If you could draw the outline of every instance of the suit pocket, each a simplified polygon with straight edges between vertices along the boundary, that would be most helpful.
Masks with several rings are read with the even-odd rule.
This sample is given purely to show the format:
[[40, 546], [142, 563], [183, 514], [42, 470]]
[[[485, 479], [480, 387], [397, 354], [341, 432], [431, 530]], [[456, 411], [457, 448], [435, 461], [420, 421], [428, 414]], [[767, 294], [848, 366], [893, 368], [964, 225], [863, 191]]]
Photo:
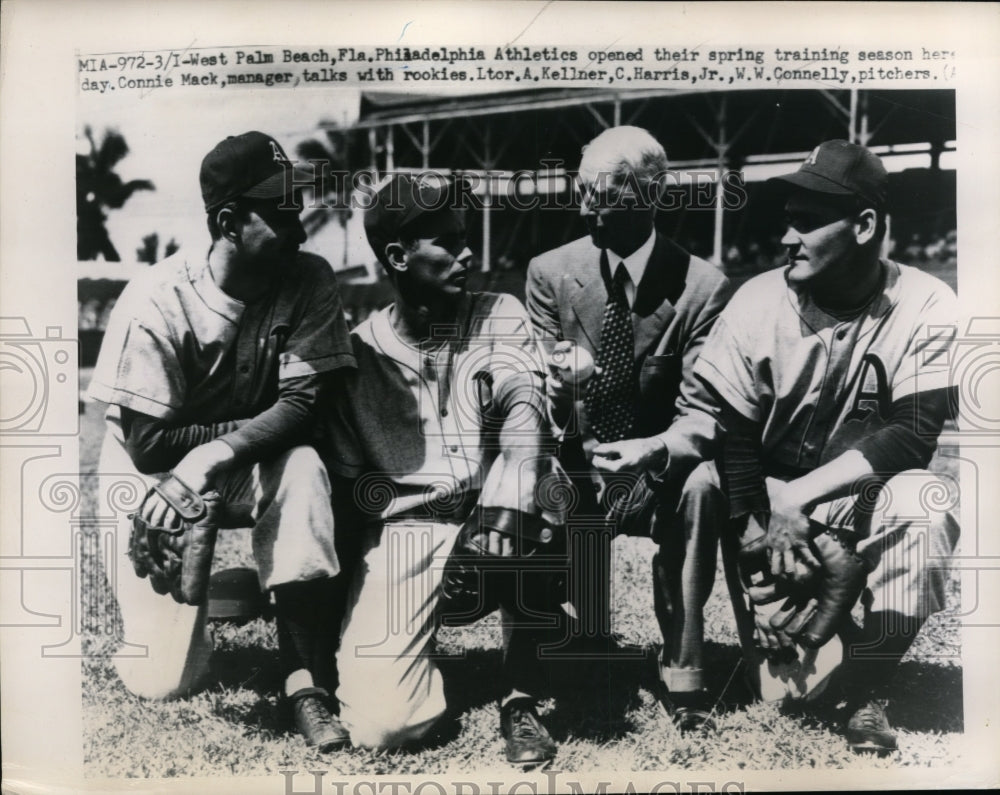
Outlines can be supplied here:
[[675, 354], [665, 354], [646, 357], [641, 364], [640, 375], [641, 378], [660, 378], [676, 376], [680, 375], [682, 364], [682, 357]]
[[675, 402], [679, 392], [683, 361], [681, 356], [674, 354], [648, 356], [642, 363], [639, 372], [639, 389], [640, 393], [639, 414], [641, 429], [648, 434], [660, 432], [668, 427], [675, 413]]

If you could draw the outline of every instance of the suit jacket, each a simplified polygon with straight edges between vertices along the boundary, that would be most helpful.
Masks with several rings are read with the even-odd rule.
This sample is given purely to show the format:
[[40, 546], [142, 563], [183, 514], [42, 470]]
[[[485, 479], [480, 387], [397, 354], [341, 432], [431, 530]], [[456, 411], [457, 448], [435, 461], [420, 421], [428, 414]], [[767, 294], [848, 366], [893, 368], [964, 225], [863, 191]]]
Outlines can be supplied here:
[[[701, 382], [693, 377], [693, 367], [708, 332], [730, 295], [728, 279], [712, 264], [693, 256], [657, 232], [654, 247], [639, 285], [632, 308], [638, 400], [636, 438], [660, 435], [669, 452], [669, 463], [662, 479], [679, 487], [699, 461], [711, 456], [718, 433], [716, 405]], [[535, 331], [548, 354], [556, 341], [571, 340], [589, 351], [597, 360], [607, 292], [600, 270], [600, 252], [587, 236], [538, 256], [529, 263], [525, 301]], [[574, 414], [562, 437], [566, 465], [588, 465], [595, 442], [580, 393]]]

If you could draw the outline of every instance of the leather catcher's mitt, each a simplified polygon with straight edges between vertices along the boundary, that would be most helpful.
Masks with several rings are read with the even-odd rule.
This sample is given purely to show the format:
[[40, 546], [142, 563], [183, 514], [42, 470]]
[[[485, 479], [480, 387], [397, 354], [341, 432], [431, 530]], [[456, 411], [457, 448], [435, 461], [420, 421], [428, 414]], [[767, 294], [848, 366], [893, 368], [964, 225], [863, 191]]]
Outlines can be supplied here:
[[223, 506], [221, 496], [215, 490], [200, 495], [172, 474], [152, 487], [146, 497], [156, 493], [175, 510], [182, 521], [180, 527], [173, 528], [151, 525], [142, 518], [141, 511], [130, 516], [132, 523], [128, 553], [138, 577], [149, 577], [153, 589], [159, 594], [169, 593], [180, 604], [201, 605], [206, 599], [215, 543]]
[[[564, 526], [553, 527], [538, 516], [510, 508], [477, 507], [463, 525], [445, 567], [441, 589], [441, 608], [451, 624], [473, 622], [499, 608], [499, 595], [496, 588], [489, 587], [490, 574], [534, 569], [540, 572], [553, 567], [553, 556], [565, 554], [566, 530]], [[490, 532], [496, 532], [503, 538], [510, 539], [510, 545], [504, 550], [491, 550], [489, 546]]]
[[843, 619], [850, 611], [860, 596], [866, 582], [869, 567], [855, 552], [853, 541], [834, 529], [815, 527], [820, 530], [811, 540], [812, 550], [822, 567], [807, 581], [800, 584], [771, 575], [765, 531], [752, 518], [741, 540], [738, 567], [744, 590], [755, 605], [766, 605], [784, 598], [784, 602], [767, 622], [768, 626], [758, 626], [758, 635], [773, 635], [778, 643], [764, 641], [765, 652], [776, 650], [780, 658], [783, 648], [792, 646], [791, 640], [806, 648], [819, 649], [834, 636]]

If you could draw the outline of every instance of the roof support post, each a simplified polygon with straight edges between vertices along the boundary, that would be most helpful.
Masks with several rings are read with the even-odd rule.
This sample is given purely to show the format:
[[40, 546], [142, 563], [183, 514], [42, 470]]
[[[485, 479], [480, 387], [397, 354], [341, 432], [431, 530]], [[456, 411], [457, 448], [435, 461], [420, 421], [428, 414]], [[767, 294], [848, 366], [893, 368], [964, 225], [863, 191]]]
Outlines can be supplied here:
[[425, 170], [429, 169], [430, 143], [429, 121], [425, 118], [422, 122], [422, 140], [421, 144], [422, 160], [422, 168]]
[[482, 221], [483, 244], [482, 259], [482, 272], [489, 272], [491, 268], [491, 221], [492, 187], [490, 173], [493, 165], [492, 154], [492, 145], [491, 124], [486, 124], [484, 129], [483, 148], [483, 162], [485, 174]]
[[851, 143], [858, 143], [857, 127], [858, 105], [858, 94], [859, 90], [856, 88], [850, 88], [849, 132], [848, 139]]
[[858, 121], [859, 125], [858, 130], [857, 142], [863, 146], [867, 146], [873, 134], [869, 129], [868, 100], [869, 96], [867, 92], [859, 92], [858, 102], [860, 115]]
[[717, 266], [722, 267], [723, 259], [722, 253], [723, 239], [724, 199], [724, 182], [727, 163], [727, 156], [729, 145], [726, 140], [726, 122], [727, 96], [723, 93], [717, 115], [717, 121], [718, 139], [716, 143], [717, 163], [713, 242], [713, 261]]

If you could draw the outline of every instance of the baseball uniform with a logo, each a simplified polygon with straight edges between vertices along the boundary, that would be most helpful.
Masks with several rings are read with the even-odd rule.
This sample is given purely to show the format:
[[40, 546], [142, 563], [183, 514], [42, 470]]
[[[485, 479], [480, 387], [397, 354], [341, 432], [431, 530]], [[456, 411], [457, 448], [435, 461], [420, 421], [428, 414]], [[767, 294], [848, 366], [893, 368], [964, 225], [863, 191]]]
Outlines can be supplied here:
[[[399, 338], [392, 325], [395, 304], [373, 315], [351, 333], [359, 368], [336, 397], [329, 423], [332, 446], [331, 473], [354, 480], [356, 501], [368, 517], [366, 553], [355, 579], [353, 606], [348, 612], [338, 655], [340, 715], [356, 746], [395, 747], [423, 736], [447, 708], [442, 677], [435, 660], [434, 636], [439, 620], [437, 608], [443, 571], [461, 527], [483, 490], [491, 455], [485, 446], [484, 406], [491, 401], [506, 405], [504, 428], [516, 433], [521, 401], [543, 399], [540, 375], [533, 389], [512, 392], [510, 384], [543, 368], [524, 308], [512, 295], [471, 293], [463, 297], [454, 332], [441, 344], [414, 346]], [[528, 635], [515, 628], [505, 653], [513, 688], [528, 692], [517, 680], [528, 673], [537, 655]]]
[[[249, 304], [225, 294], [213, 280], [206, 257], [190, 258], [181, 252], [135, 277], [125, 289], [112, 314], [89, 390], [92, 398], [110, 404], [100, 466], [104, 494], [139, 479], [148, 487], [158, 478], [138, 472], [127, 447], [123, 418], [128, 411], [165, 421], [183, 432], [186, 449], [219, 437], [233, 448], [239, 464], [217, 485], [232, 513], [243, 511], [253, 523], [253, 549], [262, 588], [337, 574], [340, 569], [334, 546], [329, 480], [322, 461], [307, 437], [283, 449], [268, 448], [269, 413], [279, 401], [280, 391], [291, 381], [355, 365], [336, 281], [330, 266], [318, 256], [301, 253], [284, 265], [271, 292]], [[205, 629], [206, 608], [176, 604], [170, 597], [154, 593], [148, 582], [135, 576], [127, 556], [130, 521], [121, 516], [118, 533], [115, 586], [124, 624], [126, 645], [116, 656], [116, 665], [127, 688], [148, 698], [176, 695], [193, 688], [206, 674], [211, 642]]]
[[[913, 268], [882, 259], [883, 286], [854, 316], [838, 318], [818, 306], [806, 290], [797, 290], [785, 282], [785, 270], [774, 270], [752, 279], [741, 288], [717, 320], [694, 371], [728, 407], [760, 428], [761, 464], [766, 478], [786, 481], [802, 476], [852, 449], [859, 450], [886, 484], [818, 505], [810, 516], [816, 523], [855, 534], [858, 552], [873, 569], [868, 581], [870, 607], [922, 619], [943, 607], [947, 564], [959, 532], [952, 511], [958, 484], [925, 471], [940, 428], [931, 431], [922, 454], [900, 459], [897, 447], [879, 444], [877, 432], [899, 421], [894, 408], [914, 399], [919, 409], [920, 396], [949, 387], [949, 355], [958, 316], [955, 294], [940, 280]], [[703, 521], [726, 521], [729, 510], [719, 502], [718, 474], [713, 463], [701, 467], [704, 497]]]

